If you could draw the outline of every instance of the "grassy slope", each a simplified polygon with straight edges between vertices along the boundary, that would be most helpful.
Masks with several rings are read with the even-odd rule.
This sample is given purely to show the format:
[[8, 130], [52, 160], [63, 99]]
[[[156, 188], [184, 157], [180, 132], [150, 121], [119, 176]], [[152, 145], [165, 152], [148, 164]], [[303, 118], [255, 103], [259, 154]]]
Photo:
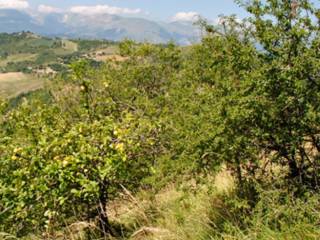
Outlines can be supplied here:
[[[135, 197], [125, 192], [123, 202], [115, 204], [110, 212], [113, 221], [131, 233], [123, 239], [138, 240], [242, 240], [313, 240], [320, 239], [320, 229], [310, 217], [304, 217], [305, 211], [319, 217], [319, 211], [317, 207], [319, 196], [316, 196], [308, 202], [293, 201], [286, 204], [279, 202], [278, 193], [267, 192], [261, 202], [257, 204], [256, 209], [252, 214], [247, 216], [239, 210], [245, 207], [244, 202], [238, 199], [234, 193], [235, 182], [230, 174], [222, 170], [216, 177], [209, 177], [198, 183], [193, 181], [185, 182], [182, 186], [173, 185], [154, 195], [149, 192], [142, 192]], [[247, 217], [247, 226], [243, 226], [240, 219]]]
[[16, 96], [24, 92], [27, 92], [41, 88], [44, 84], [45, 80], [36, 76], [32, 74], [16, 73], [0, 73], [0, 97], [8, 98]]
[[3, 67], [7, 65], [7, 63], [11, 62], [15, 62], [30, 61], [34, 61], [36, 59], [37, 55], [38, 54], [25, 53], [22, 53], [18, 54], [14, 54], [7, 57], [9, 58], [4, 59], [0, 59], [0, 67]]
[[[48, 64], [57, 63], [60, 57], [67, 56], [79, 51], [84, 52], [91, 52], [95, 53], [98, 49], [102, 49], [110, 54], [114, 52], [116, 47], [111, 46], [106, 49], [107, 44], [105, 42], [101, 41], [97, 43], [95, 42], [86, 41], [86, 45], [94, 47], [91, 50], [79, 49], [79, 44], [75, 41], [63, 39], [51, 39], [42, 37], [28, 33], [24, 35], [14, 35], [0, 34], [0, 54], [6, 52], [9, 56], [6, 58], [0, 58], [0, 67], [5, 67], [10, 62], [18, 63], [26, 61], [39, 62], [44, 66]], [[0, 97], [4, 97], [4, 98], [16, 96], [21, 93], [30, 91], [41, 88], [44, 84], [44, 80], [32, 74], [26, 74], [17, 72], [5, 73], [0, 73]], [[95, 59], [98, 61], [106, 59]], [[61, 45], [57, 44], [61, 41]]]
[[[241, 208], [243, 203], [235, 198], [234, 191], [234, 180], [228, 172], [222, 171], [215, 177], [209, 177], [202, 179], [201, 184], [194, 181], [187, 181], [180, 185], [172, 184], [159, 192], [147, 191], [142, 191], [135, 195], [124, 189], [122, 197], [109, 204], [109, 212], [110, 220], [120, 235], [107, 239], [114, 240], [316, 240], [320, 238], [320, 228], [311, 220], [301, 220], [305, 210], [314, 211], [315, 216], [319, 215], [317, 208], [317, 201], [289, 203], [288, 205], [280, 204], [278, 200], [274, 198], [273, 193], [266, 195], [263, 207], [258, 204], [256, 213], [247, 216], [249, 222], [247, 227], [241, 226], [239, 219], [244, 216], [237, 211]], [[48, 233], [48, 239], [64, 240], [62, 239], [83, 240], [90, 239], [95, 240], [102, 239], [95, 230], [95, 225], [80, 218], [78, 221], [59, 232]], [[31, 235], [23, 240], [40, 239], [45, 239], [36, 235]], [[272, 227], [272, 221], [277, 221], [279, 218], [280, 229]], [[281, 223], [287, 214], [292, 220]]]
[[[46, 38], [30, 34], [23, 35], [0, 35], [0, 55], [6, 53], [9, 55], [6, 59], [0, 59], [0, 66], [5, 67], [8, 62], [12, 62], [35, 61], [39, 57], [46, 53], [51, 52], [57, 58], [60, 56], [64, 56], [76, 52], [78, 49], [78, 44], [72, 41], [66, 40], [54, 39]], [[45, 57], [41, 57], [42, 64], [52, 63], [52, 59], [49, 57], [47, 61]]]
[[78, 51], [78, 44], [74, 42], [67, 40], [61, 40], [63, 45], [61, 48], [55, 48], [54, 50], [55, 54], [60, 55], [64, 55], [71, 54]]

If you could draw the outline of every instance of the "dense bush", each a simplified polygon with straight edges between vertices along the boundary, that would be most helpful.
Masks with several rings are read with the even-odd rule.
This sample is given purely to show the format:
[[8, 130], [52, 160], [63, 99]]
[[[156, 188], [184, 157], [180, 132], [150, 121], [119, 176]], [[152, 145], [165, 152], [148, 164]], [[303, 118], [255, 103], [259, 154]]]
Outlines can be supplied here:
[[[205, 180], [204, 175], [214, 175], [223, 165], [236, 177], [235, 201], [223, 201], [230, 219], [216, 219], [215, 226], [222, 232], [233, 236], [236, 231], [244, 231], [243, 236], [252, 234], [245, 231], [255, 228], [258, 235], [262, 227], [268, 230], [277, 232], [294, 225], [293, 221], [310, 224], [318, 220], [316, 206], [319, 183], [319, 129], [320, 123], [319, 66], [319, 31], [318, 22], [319, 12], [307, 1], [246, 1], [244, 5], [252, 16], [246, 20], [240, 21], [233, 17], [222, 18], [220, 27], [213, 27], [200, 19], [199, 24], [207, 33], [199, 44], [184, 48], [169, 44], [162, 46], [124, 41], [120, 45], [121, 60], [109, 61], [102, 65], [83, 60], [71, 64], [69, 74], [50, 83], [46, 90], [46, 99], [35, 96], [19, 102], [14, 108], [8, 108], [6, 101], [1, 105], [0, 152], [0, 225], [4, 230], [23, 235], [36, 230], [53, 230], [74, 221], [74, 218], [99, 222], [100, 229], [103, 234], [114, 234], [107, 215], [108, 204], [124, 189], [135, 191], [153, 188], [158, 189], [169, 183], [190, 180]], [[305, 201], [311, 204], [304, 213], [301, 207]], [[268, 195], [270, 188], [274, 190], [275, 198]], [[294, 206], [297, 212], [284, 209]], [[271, 208], [280, 209], [281, 216]]]
[[214, 155], [214, 160], [220, 159], [229, 163], [236, 173], [240, 186], [250, 177], [265, 183], [266, 174], [270, 174], [274, 168], [281, 167], [282, 175], [277, 173], [272, 177], [278, 177], [282, 176], [289, 180], [289, 187], [292, 183], [318, 190], [319, 184], [319, 115], [319, 91], [318, 62], [319, 33], [318, 24], [313, 22], [318, 16], [317, 12], [308, 1], [247, 1], [244, 5], [252, 16], [247, 20], [240, 23], [233, 18], [227, 18], [223, 19], [222, 31], [203, 24], [212, 34], [204, 39], [199, 51], [205, 52], [199, 58], [195, 58], [193, 71], [197, 71], [197, 74], [191, 73], [191, 77], [197, 75], [199, 81], [211, 84], [215, 89], [218, 101], [215, 110], [217, 114], [215, 118], [216, 127], [210, 140], [205, 143]]
[[[154, 174], [156, 157], [161, 151], [161, 146], [157, 145], [162, 125], [153, 115], [153, 111], [157, 111], [157, 106], [146, 98], [145, 91], [152, 95], [157, 94], [153, 88], [157, 81], [140, 85], [147, 65], [139, 60], [130, 63], [124, 63], [117, 66], [112, 63], [107, 64], [98, 71], [91, 67], [91, 62], [81, 61], [72, 65], [72, 73], [67, 79], [57, 79], [48, 90], [51, 96], [51, 101], [43, 101], [40, 97], [27, 98], [21, 104], [10, 110], [4, 106], [1, 122], [1, 185], [1, 225], [5, 231], [10, 230], [22, 234], [41, 229], [58, 227], [67, 219], [72, 216], [76, 216], [81, 219], [94, 219], [98, 217], [103, 234], [111, 231], [106, 213], [106, 205], [118, 192], [124, 186], [128, 189], [135, 189], [142, 184], [145, 177]], [[154, 63], [148, 67], [156, 70], [159, 66]], [[141, 91], [137, 96], [137, 103], [132, 103], [132, 98]], [[172, 66], [163, 66], [157, 71], [168, 69]], [[117, 91], [113, 88], [122, 88]], [[142, 69], [137, 68], [138, 63]], [[149, 74], [157, 74], [150, 71]]]

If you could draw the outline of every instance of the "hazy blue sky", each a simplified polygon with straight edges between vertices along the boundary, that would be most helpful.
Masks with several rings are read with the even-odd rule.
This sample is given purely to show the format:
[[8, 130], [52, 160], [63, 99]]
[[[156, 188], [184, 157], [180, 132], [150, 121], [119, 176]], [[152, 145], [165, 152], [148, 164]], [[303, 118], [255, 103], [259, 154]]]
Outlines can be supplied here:
[[[6, 5], [22, 7], [22, 2], [24, 7], [28, 6], [29, 9], [38, 9], [41, 4], [41, 11], [69, 11], [73, 6], [73, 11], [83, 11], [88, 13], [98, 11], [109, 11], [121, 14], [136, 16], [142, 16], [160, 20], [171, 20], [176, 14], [176, 18], [190, 18], [193, 14], [197, 13], [205, 17], [213, 20], [217, 18], [219, 14], [223, 14], [227, 15], [232, 14], [238, 14], [240, 17], [244, 15], [244, 11], [240, 8], [231, 0], [0, 0], [0, 8], [6, 6]], [[89, 6], [91, 6], [90, 10], [83, 8]], [[84, 6], [81, 8], [74, 8], [78, 6]]]

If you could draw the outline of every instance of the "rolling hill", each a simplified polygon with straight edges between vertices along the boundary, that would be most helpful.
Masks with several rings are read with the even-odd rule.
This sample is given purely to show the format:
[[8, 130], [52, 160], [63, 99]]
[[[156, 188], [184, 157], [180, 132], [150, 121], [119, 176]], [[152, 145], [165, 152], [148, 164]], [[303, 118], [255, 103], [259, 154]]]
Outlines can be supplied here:
[[[81, 58], [86, 58], [93, 64], [97, 65], [102, 61], [111, 57], [117, 52], [117, 44], [109, 41], [101, 40], [83, 40], [78, 39], [70, 40], [59, 38], [53, 38], [45, 37], [29, 32], [19, 32], [17, 33], [0, 33], [0, 98], [14, 97], [22, 93], [26, 93], [41, 88], [44, 84], [45, 80], [55, 76], [57, 73], [62, 74], [68, 71], [68, 64]], [[14, 19], [21, 21], [25, 16], [21, 16]]]

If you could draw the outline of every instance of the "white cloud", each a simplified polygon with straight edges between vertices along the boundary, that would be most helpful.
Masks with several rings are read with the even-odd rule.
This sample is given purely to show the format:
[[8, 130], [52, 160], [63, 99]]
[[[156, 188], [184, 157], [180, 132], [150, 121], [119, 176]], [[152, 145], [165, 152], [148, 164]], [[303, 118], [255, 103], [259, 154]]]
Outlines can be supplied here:
[[25, 0], [0, 0], [0, 9], [27, 9], [29, 7], [29, 3]]
[[193, 21], [197, 20], [197, 19], [199, 16], [200, 15], [196, 12], [179, 12], [177, 13], [176, 14], [176, 15], [172, 17], [172, 21]]
[[108, 14], [137, 14], [142, 12], [141, 9], [136, 9], [122, 8], [106, 5], [97, 5], [95, 6], [75, 6], [71, 7], [70, 11], [73, 13], [76, 13], [85, 15], [89, 15]]
[[42, 13], [48, 13], [46, 14], [53, 13], [59, 13], [63, 11], [61, 9], [46, 5], [39, 5], [38, 7], [38, 11]]

